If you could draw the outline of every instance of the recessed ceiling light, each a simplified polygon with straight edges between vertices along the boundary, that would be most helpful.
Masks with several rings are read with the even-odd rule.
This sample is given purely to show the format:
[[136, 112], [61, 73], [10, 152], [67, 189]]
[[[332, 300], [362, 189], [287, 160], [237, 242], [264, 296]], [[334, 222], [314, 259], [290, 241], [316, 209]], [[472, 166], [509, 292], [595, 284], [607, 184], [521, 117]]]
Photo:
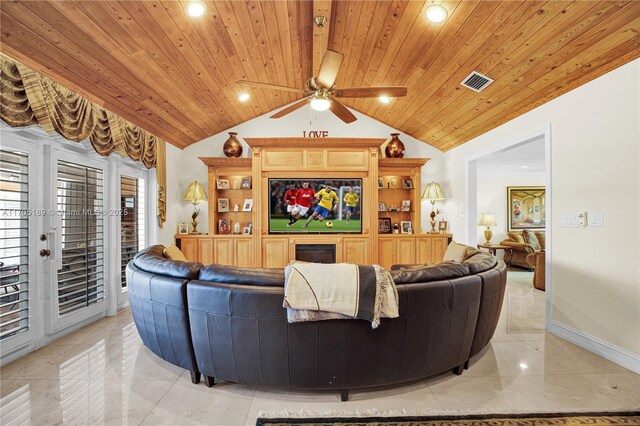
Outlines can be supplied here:
[[188, 16], [193, 17], [199, 17], [203, 15], [206, 11], [207, 10], [206, 6], [203, 2], [199, 1], [191, 1], [186, 5], [185, 10]]
[[529, 167], [528, 165], [524, 165], [520, 167], [523, 169], [525, 169]]
[[433, 4], [426, 8], [426, 16], [428, 20], [435, 23], [439, 23], [444, 21], [448, 17], [448, 13], [447, 9], [442, 6], [438, 4]]
[[379, 97], [379, 101], [383, 104], [389, 104], [391, 100], [388, 96], [383, 95]]
[[243, 92], [238, 96], [238, 100], [241, 102], [244, 102], [250, 99], [250, 94], [245, 92]]

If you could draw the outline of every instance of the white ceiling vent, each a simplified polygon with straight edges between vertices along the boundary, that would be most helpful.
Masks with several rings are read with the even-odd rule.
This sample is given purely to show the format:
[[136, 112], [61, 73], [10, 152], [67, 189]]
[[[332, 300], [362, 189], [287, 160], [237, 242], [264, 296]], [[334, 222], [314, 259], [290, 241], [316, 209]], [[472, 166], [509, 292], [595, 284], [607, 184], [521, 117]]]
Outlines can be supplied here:
[[475, 71], [473, 71], [461, 82], [461, 86], [462, 85], [476, 92], [480, 92], [490, 84], [494, 81], [494, 80], [486, 76]]

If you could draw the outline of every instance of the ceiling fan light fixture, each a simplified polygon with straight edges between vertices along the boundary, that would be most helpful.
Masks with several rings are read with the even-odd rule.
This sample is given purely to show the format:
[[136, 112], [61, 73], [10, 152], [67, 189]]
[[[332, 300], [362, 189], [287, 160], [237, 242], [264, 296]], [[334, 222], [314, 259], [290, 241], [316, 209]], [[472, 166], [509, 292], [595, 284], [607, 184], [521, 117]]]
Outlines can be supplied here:
[[381, 95], [380, 97], [379, 95], [379, 102], [386, 105], [390, 103], [391, 102], [391, 98], [390, 97], [385, 95]]
[[189, 17], [198, 17], [202, 16], [206, 12], [207, 8], [204, 2], [200, 1], [191, 1], [186, 5], [185, 10], [185, 11]]
[[250, 97], [249, 93], [243, 92], [238, 95], [238, 100], [241, 102], [245, 102], [250, 99]]
[[311, 108], [317, 111], [325, 111], [329, 109], [331, 105], [331, 102], [327, 95], [317, 94], [315, 95], [314, 95], [310, 102], [310, 104]]
[[442, 22], [448, 18], [448, 12], [446, 8], [439, 4], [433, 4], [428, 6], [425, 12], [426, 16], [428, 20], [434, 23], [438, 23]]

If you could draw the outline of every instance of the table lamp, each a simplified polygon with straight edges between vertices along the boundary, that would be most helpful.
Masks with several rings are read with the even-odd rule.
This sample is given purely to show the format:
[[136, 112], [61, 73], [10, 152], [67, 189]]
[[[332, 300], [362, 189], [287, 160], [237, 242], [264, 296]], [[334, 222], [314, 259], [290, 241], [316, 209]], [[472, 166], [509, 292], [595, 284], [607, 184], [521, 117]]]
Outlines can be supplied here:
[[490, 245], [491, 243], [490, 241], [492, 237], [492, 231], [490, 227], [498, 225], [493, 214], [483, 214], [479, 223], [479, 226], [486, 226], [484, 234], [486, 240], [485, 244]]
[[436, 201], [443, 201], [446, 199], [439, 184], [433, 181], [428, 184], [423, 193], [421, 198], [424, 200], [429, 200], [432, 205], [432, 209], [430, 215], [431, 220], [430, 221], [432, 228], [428, 233], [437, 233], [436, 228], [435, 230], [436, 223], [435, 219], [436, 215], [440, 213], [440, 209], [434, 209]]
[[204, 188], [201, 184], [195, 181], [190, 184], [184, 196], [184, 200], [189, 202], [194, 205], [194, 210], [192, 214], [192, 225], [193, 229], [192, 233], [197, 233], [197, 227], [198, 221], [196, 220], [199, 214], [200, 214], [200, 210], [196, 207], [198, 203], [203, 201], [207, 201], [207, 196], [206, 192]]

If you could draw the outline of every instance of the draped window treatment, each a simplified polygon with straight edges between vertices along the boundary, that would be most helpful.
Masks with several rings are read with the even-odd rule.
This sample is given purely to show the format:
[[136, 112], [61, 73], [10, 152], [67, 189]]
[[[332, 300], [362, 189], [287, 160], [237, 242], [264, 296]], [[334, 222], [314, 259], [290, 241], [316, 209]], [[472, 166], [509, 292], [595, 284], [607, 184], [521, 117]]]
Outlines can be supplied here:
[[162, 228], [166, 218], [166, 142], [98, 105], [73, 92], [16, 61], [0, 53], [1, 119], [12, 127], [21, 127], [39, 124], [49, 134], [57, 133], [67, 139], [79, 142], [88, 139], [94, 148], [100, 155], [107, 156], [114, 152], [137, 161], [141, 161], [147, 168], [156, 168], [158, 192], [158, 209], [157, 213], [159, 226]]

